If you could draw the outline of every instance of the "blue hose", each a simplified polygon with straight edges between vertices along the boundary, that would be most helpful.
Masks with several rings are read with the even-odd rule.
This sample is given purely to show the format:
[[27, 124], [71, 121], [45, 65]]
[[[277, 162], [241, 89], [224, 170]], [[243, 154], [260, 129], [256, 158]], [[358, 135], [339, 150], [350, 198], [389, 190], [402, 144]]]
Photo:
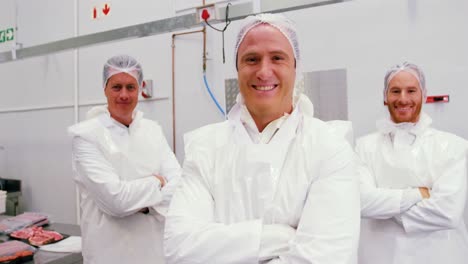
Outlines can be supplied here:
[[225, 119], [226, 117], [226, 116], [225, 112], [219, 104], [218, 102], [212, 93], [207, 81], [205, 72], [203, 75], [204, 82], [207, 90], [209, 94], [212, 99], [223, 116]]

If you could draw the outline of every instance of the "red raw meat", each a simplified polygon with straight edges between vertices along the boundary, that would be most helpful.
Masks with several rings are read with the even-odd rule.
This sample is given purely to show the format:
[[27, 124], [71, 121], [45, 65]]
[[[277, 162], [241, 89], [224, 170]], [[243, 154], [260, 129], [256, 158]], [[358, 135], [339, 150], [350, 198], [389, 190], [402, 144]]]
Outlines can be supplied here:
[[33, 251], [25, 250], [24, 251], [20, 251], [15, 253], [15, 256], [22, 257], [30, 256], [34, 254], [34, 252]]
[[10, 261], [15, 260], [15, 259], [30, 256], [31, 256], [35, 253], [33, 251], [25, 250], [21, 251], [19, 251], [14, 254], [15, 255], [5, 256], [1, 256], [0, 258], [0, 262], [6, 262], [10, 263]]
[[15, 240], [11, 241], [9, 241], [1, 243], [0, 244], [0, 262], [2, 262], [14, 260], [24, 257], [33, 255], [36, 250], [35, 248], [23, 242]]
[[13, 260], [17, 258], [18, 258], [18, 256], [14, 256], [15, 255], [11, 256], [4, 256], [0, 257], [0, 262], [4, 262]]
[[47, 244], [54, 241], [54, 238], [51, 236], [49, 236], [41, 234], [35, 234], [35, 235], [29, 238], [29, 240], [28, 240], [31, 245], [39, 246]]
[[42, 230], [42, 233], [40, 234], [52, 237], [55, 240], [53, 241], [58, 241], [64, 238], [63, 237], [60, 233], [54, 231]]
[[31, 228], [27, 228], [16, 231], [10, 234], [10, 236], [15, 238], [22, 239], [28, 239], [29, 243], [36, 246], [44, 245], [53, 242], [63, 239], [63, 237], [60, 233], [53, 231], [45, 230], [44, 231], [42, 227], [29, 227]]
[[33, 236], [34, 232], [34, 229], [32, 228], [26, 228], [24, 229], [18, 230], [11, 233], [10, 236], [19, 239], [27, 239], [32, 236]]

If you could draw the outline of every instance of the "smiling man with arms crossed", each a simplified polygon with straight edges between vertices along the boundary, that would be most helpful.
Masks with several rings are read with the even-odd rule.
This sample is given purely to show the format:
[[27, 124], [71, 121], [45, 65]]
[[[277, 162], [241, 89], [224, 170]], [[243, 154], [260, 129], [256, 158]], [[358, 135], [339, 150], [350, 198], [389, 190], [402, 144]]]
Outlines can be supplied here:
[[348, 143], [341, 137], [332, 133], [329, 125], [313, 117], [313, 106], [306, 96], [296, 93], [294, 89], [300, 58], [297, 33], [290, 20], [281, 15], [262, 14], [245, 19], [238, 36], [235, 53], [240, 92], [236, 104], [230, 112], [227, 121], [203, 127], [186, 135], [185, 140], [186, 158], [183, 170], [183, 183], [176, 192], [167, 219], [165, 233], [165, 252], [168, 263], [224, 263], [296, 263], [339, 264], [355, 263], [359, 230], [359, 194], [353, 153]]
[[156, 122], [143, 118], [143, 113], [136, 109], [143, 80], [143, 71], [141, 65], [133, 58], [127, 55], [119, 55], [108, 59], [103, 68], [103, 86], [108, 105], [94, 107], [88, 112], [87, 120], [73, 126], [69, 130], [73, 138], [73, 163], [76, 171], [75, 180], [80, 191], [81, 213], [81, 228], [83, 240], [83, 255], [85, 264], [132, 263], [164, 263], [163, 248], [163, 237], [164, 217], [177, 182], [180, 176], [180, 167], [172, 151], [167, 143], [161, 128]]
[[359, 264], [412, 264], [416, 263], [433, 264], [447, 263], [454, 264], [465, 264], [468, 256], [468, 237], [462, 217], [466, 198], [466, 153], [464, 140], [452, 134], [431, 128], [431, 118], [421, 110], [426, 97], [425, 77], [422, 71], [417, 65], [405, 62], [390, 69], [385, 76], [384, 87], [384, 101], [388, 108], [389, 117], [377, 122], [378, 132], [366, 136], [358, 140], [356, 149], [363, 163], [361, 170], [362, 228], [359, 255]]

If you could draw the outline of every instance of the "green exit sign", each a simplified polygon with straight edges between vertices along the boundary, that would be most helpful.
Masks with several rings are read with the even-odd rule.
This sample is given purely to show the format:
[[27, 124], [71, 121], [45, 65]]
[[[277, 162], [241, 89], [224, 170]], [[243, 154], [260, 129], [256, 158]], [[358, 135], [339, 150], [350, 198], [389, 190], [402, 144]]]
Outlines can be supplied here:
[[9, 29], [1, 30], [0, 31], [0, 43], [1, 43], [14, 40], [14, 29], [12, 28], [7, 28]]

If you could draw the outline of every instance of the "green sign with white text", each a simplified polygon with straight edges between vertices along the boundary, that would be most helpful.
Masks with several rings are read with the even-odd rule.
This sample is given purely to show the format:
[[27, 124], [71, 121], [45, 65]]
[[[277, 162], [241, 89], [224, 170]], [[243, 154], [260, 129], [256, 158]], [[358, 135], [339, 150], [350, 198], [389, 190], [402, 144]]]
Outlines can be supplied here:
[[14, 29], [12, 28], [7, 28], [9, 29], [1, 30], [0, 31], [0, 43], [7, 42], [5, 41], [10, 41], [14, 40]]

